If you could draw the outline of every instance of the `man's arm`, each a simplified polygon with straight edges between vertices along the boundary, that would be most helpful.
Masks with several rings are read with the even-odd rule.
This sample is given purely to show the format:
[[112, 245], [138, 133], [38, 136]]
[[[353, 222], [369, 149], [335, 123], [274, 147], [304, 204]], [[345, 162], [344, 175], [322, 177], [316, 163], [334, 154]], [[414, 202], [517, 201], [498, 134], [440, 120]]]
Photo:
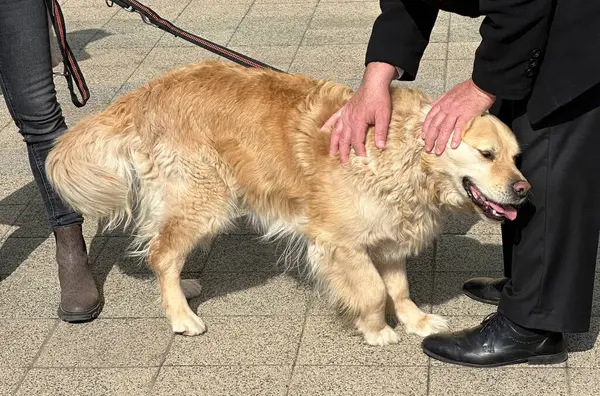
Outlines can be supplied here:
[[421, 0], [380, 0], [381, 13], [374, 23], [366, 54], [366, 64], [373, 62], [382, 62], [395, 66], [403, 71], [400, 76], [401, 80], [411, 81], [415, 79], [422, 56], [429, 42], [430, 36], [438, 14], [438, 9], [430, 6]]
[[463, 130], [468, 121], [488, 110], [497, 98], [513, 100], [524, 99], [530, 92], [544, 51], [554, 6], [554, 0], [480, 0], [481, 11], [486, 15], [480, 29], [482, 41], [476, 52], [473, 74], [471, 79], [457, 85], [434, 102], [424, 121], [423, 130], [426, 151], [430, 151], [435, 147], [436, 154], [442, 154], [452, 134], [452, 148], [458, 147], [462, 137]]
[[522, 99], [530, 92], [533, 80], [539, 66], [544, 48], [551, 15], [553, 8], [553, 0], [480, 0], [480, 11], [486, 16], [480, 28], [482, 41], [476, 52], [472, 77], [473, 81], [479, 88], [500, 98], [514, 100]]

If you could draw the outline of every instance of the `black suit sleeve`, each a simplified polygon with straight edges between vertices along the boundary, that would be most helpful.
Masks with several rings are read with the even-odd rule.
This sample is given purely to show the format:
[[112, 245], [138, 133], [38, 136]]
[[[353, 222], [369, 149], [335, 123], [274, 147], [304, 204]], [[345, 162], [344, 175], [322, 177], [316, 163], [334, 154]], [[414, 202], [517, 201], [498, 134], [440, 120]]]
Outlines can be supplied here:
[[476, 85], [486, 91], [504, 99], [517, 100], [522, 99], [528, 95], [531, 89], [533, 80], [537, 71], [545, 45], [554, 0], [480, 0], [480, 7], [481, 13], [486, 16], [480, 28], [482, 41], [476, 52], [472, 77]]
[[411, 81], [415, 79], [423, 53], [429, 42], [430, 36], [438, 14], [438, 8], [429, 6], [420, 0], [380, 0], [381, 13], [374, 23], [366, 54], [366, 64], [373, 62], [384, 62], [401, 68], [405, 71], [400, 80]]

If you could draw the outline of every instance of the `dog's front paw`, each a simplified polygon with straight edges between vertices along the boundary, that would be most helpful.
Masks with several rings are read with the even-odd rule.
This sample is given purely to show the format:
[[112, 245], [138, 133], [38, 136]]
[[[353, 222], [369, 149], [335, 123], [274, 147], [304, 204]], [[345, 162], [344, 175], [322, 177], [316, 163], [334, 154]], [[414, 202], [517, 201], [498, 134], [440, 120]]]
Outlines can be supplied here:
[[425, 337], [432, 334], [448, 331], [449, 327], [446, 319], [440, 316], [431, 314], [424, 314], [420, 319], [412, 323], [406, 324], [406, 332], [416, 334], [422, 337]]
[[201, 318], [196, 315], [190, 310], [188, 312], [184, 312], [171, 318], [172, 329], [174, 333], [181, 334], [188, 336], [194, 336], [202, 334], [206, 331], [206, 327]]
[[399, 335], [389, 326], [385, 326], [382, 330], [374, 332], [364, 332], [364, 339], [367, 344], [375, 346], [383, 346], [391, 344], [395, 344], [399, 342]]

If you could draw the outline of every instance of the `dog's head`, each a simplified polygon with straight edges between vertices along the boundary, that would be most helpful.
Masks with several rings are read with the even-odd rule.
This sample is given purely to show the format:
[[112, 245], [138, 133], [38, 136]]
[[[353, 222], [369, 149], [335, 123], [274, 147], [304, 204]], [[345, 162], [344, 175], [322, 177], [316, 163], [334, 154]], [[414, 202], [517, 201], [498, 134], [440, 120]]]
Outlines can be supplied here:
[[[452, 206], [473, 209], [483, 217], [499, 221], [506, 219], [514, 220], [517, 214], [516, 207], [525, 201], [530, 189], [530, 185], [516, 166], [515, 161], [520, 150], [517, 141], [511, 130], [504, 123], [488, 113], [473, 119], [467, 126], [463, 134], [462, 141], [458, 148], [452, 149], [449, 145], [441, 156], [434, 159], [436, 172], [443, 178], [445, 187], [440, 192], [443, 196], [442, 201]], [[436, 156], [433, 152], [430, 156]]]

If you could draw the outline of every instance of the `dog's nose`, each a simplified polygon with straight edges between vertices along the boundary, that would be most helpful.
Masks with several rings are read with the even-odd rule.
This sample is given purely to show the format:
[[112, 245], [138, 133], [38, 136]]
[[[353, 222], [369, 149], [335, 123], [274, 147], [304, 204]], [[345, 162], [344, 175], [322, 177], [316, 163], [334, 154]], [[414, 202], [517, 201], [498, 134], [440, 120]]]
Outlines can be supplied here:
[[524, 180], [516, 181], [513, 185], [513, 189], [516, 195], [521, 198], [525, 197], [531, 188], [531, 186], [528, 182]]

